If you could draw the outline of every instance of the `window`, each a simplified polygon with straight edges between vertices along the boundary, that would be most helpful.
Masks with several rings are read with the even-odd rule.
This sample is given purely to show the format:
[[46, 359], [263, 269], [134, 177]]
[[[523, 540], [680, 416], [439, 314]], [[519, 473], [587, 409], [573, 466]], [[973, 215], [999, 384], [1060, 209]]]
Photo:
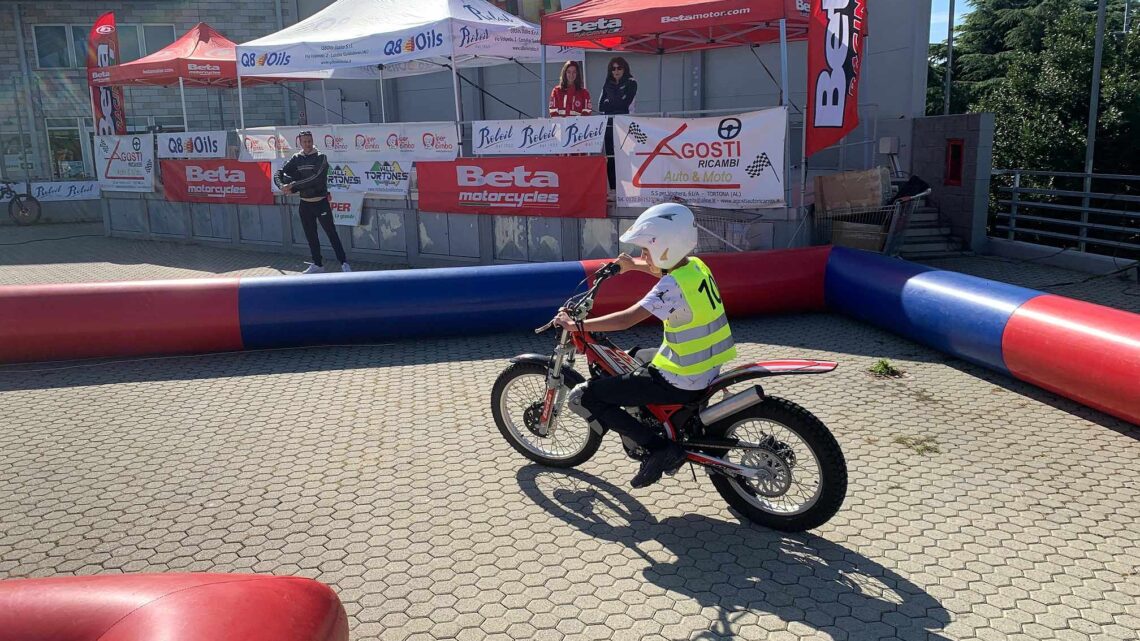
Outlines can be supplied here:
[[143, 40], [145, 55], [149, 55], [161, 50], [175, 41], [176, 37], [174, 25], [143, 25]]
[[34, 26], [33, 30], [38, 66], [42, 68], [64, 68], [74, 66], [68, 51], [70, 47], [67, 27], [62, 25], [44, 25], [42, 26]]
[[85, 67], [87, 59], [87, 42], [88, 30], [80, 26], [72, 25], [70, 27], [74, 66], [79, 67]]
[[964, 141], [961, 139], [948, 139], [946, 150], [946, 162], [944, 176], [944, 185], [949, 186], [961, 186], [963, 178], [964, 148]]
[[137, 26], [119, 24], [117, 27], [120, 51], [119, 52], [119, 63], [124, 63], [136, 60], [141, 57], [141, 47], [139, 39], [139, 30]]
[[[26, 171], [33, 175], [35, 159], [31, 149], [31, 142], [30, 135], [26, 133], [21, 137], [19, 133], [12, 131], [7, 132], [0, 132], [0, 159], [2, 163], [4, 176], [10, 180], [24, 176]], [[26, 157], [26, 163], [30, 163], [26, 170], [23, 166]]]
[[[53, 68], [86, 68], [87, 42], [91, 25], [35, 25], [33, 29], [38, 67], [42, 69]], [[175, 26], [171, 24], [149, 24], [145, 25], [119, 24], [117, 28], [119, 43], [119, 58], [114, 64], [129, 62], [158, 51], [172, 43], [176, 38]]]

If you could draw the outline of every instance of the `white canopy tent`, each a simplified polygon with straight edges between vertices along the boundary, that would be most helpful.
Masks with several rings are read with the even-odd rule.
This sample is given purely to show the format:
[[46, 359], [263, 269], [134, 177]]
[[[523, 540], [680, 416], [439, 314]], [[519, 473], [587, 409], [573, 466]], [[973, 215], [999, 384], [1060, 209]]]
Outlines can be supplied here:
[[244, 109], [241, 102], [241, 76], [376, 80], [450, 70], [452, 74], [457, 120], [462, 120], [458, 69], [512, 63], [538, 63], [548, 61], [584, 60], [582, 50], [553, 46], [540, 48], [538, 27], [481, 0], [338, 0], [320, 12], [286, 29], [237, 46], [239, 107], [241, 124], [244, 129]]

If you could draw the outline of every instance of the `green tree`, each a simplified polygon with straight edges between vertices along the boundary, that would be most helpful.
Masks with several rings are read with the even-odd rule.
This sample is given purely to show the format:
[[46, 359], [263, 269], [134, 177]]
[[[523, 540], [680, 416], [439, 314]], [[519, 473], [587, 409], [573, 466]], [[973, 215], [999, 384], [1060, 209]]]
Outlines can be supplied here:
[[[956, 31], [952, 111], [994, 111], [996, 123], [995, 166], [1060, 171], [1081, 171], [1083, 164], [1095, 36], [1097, 2], [1090, 0], [975, 0], [972, 11]], [[1140, 33], [1123, 34], [1123, 0], [1109, 0], [1102, 70], [1102, 86], [1095, 168], [1098, 172], [1140, 173], [1140, 42]], [[931, 46], [931, 71], [928, 81], [928, 114], [942, 114], [942, 82], [945, 69], [945, 44]]]

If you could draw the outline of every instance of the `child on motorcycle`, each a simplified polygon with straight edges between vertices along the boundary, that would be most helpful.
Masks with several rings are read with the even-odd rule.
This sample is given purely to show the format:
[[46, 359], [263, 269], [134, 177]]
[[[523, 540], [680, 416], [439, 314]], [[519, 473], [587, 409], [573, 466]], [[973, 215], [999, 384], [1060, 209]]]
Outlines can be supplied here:
[[571, 331], [605, 332], [625, 330], [655, 315], [664, 322], [664, 341], [649, 365], [622, 376], [595, 379], [574, 387], [567, 402], [570, 409], [582, 417], [621, 434], [648, 452], [631, 484], [635, 488], [644, 488], [658, 481], [664, 473], [678, 469], [686, 459], [685, 451], [675, 442], [660, 435], [622, 408], [655, 404], [682, 404], [696, 401], [719, 374], [721, 366], [736, 356], [733, 339], [712, 273], [702, 260], [690, 255], [699, 242], [693, 214], [685, 205], [665, 202], [646, 209], [620, 240], [643, 248], [640, 260], [623, 253], [616, 261], [622, 271], [639, 270], [661, 278], [641, 300], [626, 310], [577, 323], [563, 311], [555, 319], [555, 324]]

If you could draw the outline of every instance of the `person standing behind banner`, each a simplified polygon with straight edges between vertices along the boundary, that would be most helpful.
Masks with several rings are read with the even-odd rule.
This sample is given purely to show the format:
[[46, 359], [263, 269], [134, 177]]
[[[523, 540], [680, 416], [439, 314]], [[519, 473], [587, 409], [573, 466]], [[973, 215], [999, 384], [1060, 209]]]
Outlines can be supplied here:
[[315, 148], [312, 133], [306, 130], [298, 134], [298, 142], [303, 149], [293, 156], [276, 175], [283, 194], [297, 193], [300, 197], [299, 213], [305, 235], [311, 252], [312, 262], [303, 274], [320, 273], [324, 271], [317, 229], [318, 221], [330, 242], [343, 272], [351, 272], [342, 244], [336, 231], [329, 201], [327, 157]]
[[583, 85], [582, 76], [578, 62], [570, 60], [566, 62], [561, 70], [559, 82], [553, 89], [550, 96], [549, 117], [588, 116], [592, 114], [591, 98], [589, 92]]
[[[603, 85], [601, 97], [599, 103], [599, 112], [605, 116], [622, 115], [628, 115], [631, 111], [631, 107], [637, 93], [638, 84], [632, 75], [627, 61], [621, 57], [613, 57], [608, 64], [606, 80]], [[607, 170], [610, 189], [614, 189], [616, 185], [614, 150], [612, 135], [613, 126], [612, 118], [608, 118], [604, 142], [607, 159]]]

